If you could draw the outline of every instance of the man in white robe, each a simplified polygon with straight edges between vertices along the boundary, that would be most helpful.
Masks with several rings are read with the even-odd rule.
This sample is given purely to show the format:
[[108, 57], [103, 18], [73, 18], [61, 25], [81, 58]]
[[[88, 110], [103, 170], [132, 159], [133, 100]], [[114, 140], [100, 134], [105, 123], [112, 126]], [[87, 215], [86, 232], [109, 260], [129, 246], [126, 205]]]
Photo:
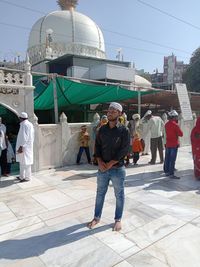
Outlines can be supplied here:
[[7, 171], [7, 145], [5, 135], [6, 137], [6, 126], [2, 123], [2, 119], [0, 116], [0, 161], [1, 173], [0, 175], [4, 176], [8, 176]]
[[28, 121], [28, 117], [27, 113], [23, 112], [22, 112], [19, 117], [20, 121], [20, 127], [17, 138], [16, 147], [16, 161], [19, 162], [20, 166], [20, 176], [16, 178], [21, 181], [19, 182], [24, 182], [32, 180], [31, 179], [31, 166], [33, 163], [33, 151], [34, 133], [34, 129], [32, 123]]

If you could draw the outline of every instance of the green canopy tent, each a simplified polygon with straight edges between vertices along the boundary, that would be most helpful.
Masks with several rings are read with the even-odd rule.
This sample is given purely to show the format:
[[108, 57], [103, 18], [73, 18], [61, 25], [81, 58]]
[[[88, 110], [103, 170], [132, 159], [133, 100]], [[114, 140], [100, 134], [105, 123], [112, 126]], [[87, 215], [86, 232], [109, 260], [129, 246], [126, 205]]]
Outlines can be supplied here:
[[[57, 77], [54, 85], [52, 80], [47, 88], [37, 95], [34, 100], [34, 106], [35, 110], [46, 110], [53, 109], [55, 104], [55, 86], [56, 90], [57, 102], [58, 108], [68, 106], [74, 104], [82, 105], [89, 104], [97, 104], [110, 102], [115, 101], [119, 102], [125, 100], [133, 98], [138, 98], [138, 91], [133, 91], [123, 88], [119, 86], [109, 85], [100, 85], [81, 83], [75, 82], [61, 77]], [[141, 96], [147, 94], [152, 93], [152, 91], [140, 91]]]

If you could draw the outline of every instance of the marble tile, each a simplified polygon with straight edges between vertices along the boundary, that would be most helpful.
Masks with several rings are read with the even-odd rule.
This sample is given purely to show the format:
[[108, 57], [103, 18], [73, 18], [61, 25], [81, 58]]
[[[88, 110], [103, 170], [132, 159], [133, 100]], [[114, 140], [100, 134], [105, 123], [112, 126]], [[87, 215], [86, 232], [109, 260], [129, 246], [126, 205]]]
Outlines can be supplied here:
[[195, 191], [189, 192], [185, 192], [176, 196], [173, 197], [172, 200], [176, 201], [176, 202], [184, 204], [186, 206], [200, 209], [200, 203], [199, 199], [200, 197], [198, 193], [197, 195]]
[[15, 231], [10, 232], [0, 235], [0, 240], [1, 242], [9, 239], [13, 239], [17, 237], [36, 230], [39, 229], [43, 228], [46, 225], [42, 222], [40, 223], [38, 223], [30, 226], [15, 230]]
[[200, 216], [196, 218], [189, 222], [191, 223], [191, 224], [195, 226], [200, 228]]
[[4, 204], [6, 203], [0, 202], [0, 226], [1, 226], [10, 222], [17, 220], [17, 218], [13, 212]]
[[160, 240], [146, 249], [147, 252], [158, 259], [163, 262], [168, 266], [179, 267], [195, 267], [199, 266], [200, 258], [200, 252], [199, 254], [200, 246], [200, 229], [190, 224], [187, 224], [182, 227], [172, 234]]
[[72, 189], [65, 188], [67, 189], [61, 189], [60, 191], [64, 193], [68, 196], [78, 201], [82, 201], [92, 197], [95, 198], [96, 192], [94, 190], [90, 190], [85, 186], [74, 186], [72, 191]]
[[70, 204], [75, 203], [75, 200], [67, 196], [63, 193], [57, 190], [49, 190], [49, 191], [42, 193], [32, 195], [32, 197], [36, 200], [42, 205], [48, 209], [50, 210], [53, 209], [65, 206]]
[[40, 214], [39, 215], [40, 218], [45, 221], [48, 220], [65, 215], [71, 213], [75, 212], [79, 210], [84, 210], [82, 209], [91, 207], [94, 208], [94, 199], [87, 199], [87, 200], [67, 205], [64, 207], [59, 208], [52, 210], [47, 211]]
[[160, 184], [159, 183], [155, 184], [152, 183], [152, 184], [144, 188], [144, 190], [146, 190], [151, 193], [157, 194], [163, 196], [167, 198], [170, 198], [180, 194], [180, 192], [170, 188], [171, 187], [167, 187]]
[[136, 243], [140, 248], [144, 248], [154, 242], [164, 237], [177, 229], [183, 225], [184, 225], [184, 222], [172, 217], [168, 215], [165, 215], [155, 220], [133, 231], [126, 234], [126, 237]]
[[[64, 250], [68, 256], [70, 252], [71, 257], [70, 258], [66, 256], [64, 260], [63, 257], [61, 257], [57, 258], [56, 264], [59, 266], [65, 261], [67, 263], [63, 266], [66, 267], [76, 267], [81, 266], [94, 267], [101, 267], [103, 266], [108, 267], [115, 266], [118, 262], [123, 261], [121, 257], [106, 246], [102, 245], [97, 247], [97, 241], [91, 240], [88, 239], [87, 243], [79, 249], [78, 250], [75, 246], [76, 244], [72, 246], [73, 250], [72, 249], [68, 249]], [[48, 265], [49, 267], [48, 262], [44, 262]], [[55, 258], [54, 261], [52, 262], [55, 262]]]
[[61, 223], [66, 222], [74, 218], [78, 218], [80, 221], [85, 222], [85, 226], [88, 219], [89, 222], [92, 218], [91, 213], [92, 215], [91, 208], [86, 208], [78, 211], [73, 212], [57, 217], [50, 219], [46, 221], [45, 220], [46, 225], [51, 226], [56, 225]]
[[188, 222], [192, 220], [200, 215], [200, 209], [196, 209], [182, 204], [177, 203], [176, 202], [174, 206], [167, 207], [163, 212], [164, 213], [174, 217], [183, 221]]
[[132, 199], [142, 203], [153, 208], [161, 211], [164, 210], [169, 207], [174, 205], [174, 202], [171, 200], [163, 196], [162, 196], [148, 192], [141, 191], [139, 192], [133, 193], [128, 195], [128, 197]]
[[166, 264], [161, 261], [145, 251], [142, 251], [128, 258], [127, 261], [132, 265], [130, 266], [139, 267], [167, 267], [171, 266], [171, 265]]
[[126, 261], [121, 261], [121, 262], [115, 265], [115, 267], [131, 267], [134, 265], [132, 265]]
[[30, 226], [41, 222], [41, 219], [40, 219], [36, 216], [32, 217], [30, 217], [25, 219], [19, 220], [17, 220], [13, 222], [7, 223], [7, 224], [0, 227], [0, 235], [17, 230], [18, 229], [22, 229], [22, 228]]
[[28, 266], [33, 267], [46, 267], [46, 265], [37, 257], [33, 257], [25, 259], [22, 260], [18, 260], [13, 262], [13, 260], [9, 261], [8, 260], [6, 264], [5, 261], [3, 265], [0, 264], [0, 267], [30, 267]]
[[28, 182], [22, 183], [18, 183], [18, 186], [23, 189], [29, 189], [34, 187], [41, 186], [45, 185], [45, 183], [44, 183], [40, 180], [34, 177], [35, 178], [33, 178]]
[[163, 212], [148, 206], [140, 203], [135, 207], [127, 210], [130, 212], [131, 216], [130, 216], [132, 224], [137, 228], [142, 226], [158, 218], [163, 216], [164, 214]]
[[30, 197], [26, 197], [28, 198], [18, 198], [14, 200], [10, 201], [7, 201], [6, 204], [15, 215], [18, 219], [20, 219], [28, 217], [33, 216], [41, 212], [46, 211], [46, 209], [37, 202], [37, 201]]
[[140, 249], [134, 242], [126, 238], [126, 236], [121, 233], [115, 232], [113, 232], [110, 228], [109, 230], [102, 232], [96, 234], [95, 237], [96, 237], [103, 243], [109, 247], [123, 258], [127, 258], [128, 257], [134, 253], [138, 252]]

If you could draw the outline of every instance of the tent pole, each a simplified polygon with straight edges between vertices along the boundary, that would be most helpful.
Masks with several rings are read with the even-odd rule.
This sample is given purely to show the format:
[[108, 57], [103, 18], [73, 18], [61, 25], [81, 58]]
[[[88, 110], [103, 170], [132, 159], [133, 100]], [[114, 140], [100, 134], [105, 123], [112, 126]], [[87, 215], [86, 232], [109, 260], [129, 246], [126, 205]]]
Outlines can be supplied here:
[[141, 88], [138, 88], [138, 114], [142, 115], [141, 114]]
[[54, 74], [53, 77], [53, 88], [54, 102], [54, 112], [55, 120], [55, 124], [57, 124], [59, 120], [58, 119], [58, 101], [57, 97], [56, 82], [56, 74]]

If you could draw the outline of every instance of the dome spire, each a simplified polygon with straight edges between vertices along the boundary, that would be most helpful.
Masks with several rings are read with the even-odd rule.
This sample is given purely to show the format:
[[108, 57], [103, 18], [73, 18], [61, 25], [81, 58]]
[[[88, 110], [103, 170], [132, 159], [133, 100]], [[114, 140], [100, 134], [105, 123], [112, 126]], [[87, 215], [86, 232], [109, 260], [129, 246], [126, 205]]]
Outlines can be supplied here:
[[77, 4], [78, 4], [78, 0], [57, 0], [58, 5], [60, 6], [62, 10], [74, 10], [72, 9], [76, 8]]

